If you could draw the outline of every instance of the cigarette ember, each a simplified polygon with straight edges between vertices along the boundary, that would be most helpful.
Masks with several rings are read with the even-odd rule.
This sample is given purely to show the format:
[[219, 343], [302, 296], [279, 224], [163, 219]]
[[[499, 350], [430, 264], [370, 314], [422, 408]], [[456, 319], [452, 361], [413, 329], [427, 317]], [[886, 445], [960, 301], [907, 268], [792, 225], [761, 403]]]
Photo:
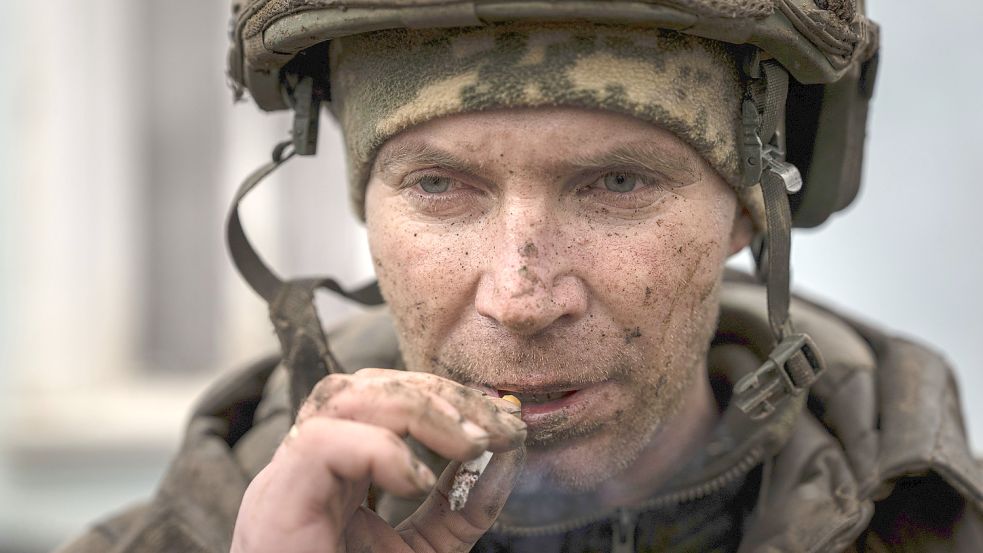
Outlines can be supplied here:
[[[493, 454], [489, 451], [485, 451], [477, 458], [462, 464], [455, 475], [449, 496], [450, 507], [452, 511], [458, 511], [464, 508], [470, 492], [484, 471], [491, 459]], [[513, 395], [507, 395], [501, 398], [521, 408], [521, 401]]]
[[466, 462], [462, 464], [455, 475], [454, 481], [449, 496], [450, 507], [452, 511], [458, 511], [464, 508], [469, 495], [472, 489], [486, 468], [493, 454], [489, 451], [486, 451], [477, 458]]

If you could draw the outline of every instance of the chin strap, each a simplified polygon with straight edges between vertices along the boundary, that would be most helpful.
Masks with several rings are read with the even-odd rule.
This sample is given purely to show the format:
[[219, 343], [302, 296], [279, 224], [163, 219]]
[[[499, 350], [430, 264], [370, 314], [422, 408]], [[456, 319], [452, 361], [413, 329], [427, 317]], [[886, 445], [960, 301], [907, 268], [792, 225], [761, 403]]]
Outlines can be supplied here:
[[279, 143], [274, 149], [271, 161], [258, 169], [243, 181], [235, 196], [227, 220], [226, 230], [229, 252], [236, 267], [246, 281], [269, 305], [269, 315], [280, 342], [283, 356], [282, 362], [289, 372], [290, 398], [295, 413], [317, 382], [328, 374], [343, 371], [332, 355], [314, 304], [314, 293], [320, 289], [328, 290], [351, 300], [368, 305], [377, 305], [383, 302], [376, 281], [354, 291], [346, 291], [332, 278], [309, 278], [284, 281], [270, 269], [258, 254], [245, 234], [241, 224], [239, 208], [243, 198], [261, 182], [295, 155], [295, 139]]
[[790, 253], [792, 220], [788, 196], [800, 191], [803, 184], [801, 175], [795, 166], [785, 161], [783, 128], [789, 80], [788, 72], [773, 60], [761, 61], [756, 54], [750, 61], [746, 72], [750, 77], [746, 96], [742, 106], [743, 149], [742, 153], [744, 186], [761, 185], [764, 199], [767, 226], [764, 239], [757, 242], [755, 256], [759, 275], [766, 282], [769, 325], [775, 338], [776, 345], [762, 366], [739, 380], [734, 388], [734, 403], [753, 420], [767, 418], [779, 405], [790, 397], [802, 395], [824, 372], [825, 364], [808, 334], [796, 333], [789, 317], [790, 291]]

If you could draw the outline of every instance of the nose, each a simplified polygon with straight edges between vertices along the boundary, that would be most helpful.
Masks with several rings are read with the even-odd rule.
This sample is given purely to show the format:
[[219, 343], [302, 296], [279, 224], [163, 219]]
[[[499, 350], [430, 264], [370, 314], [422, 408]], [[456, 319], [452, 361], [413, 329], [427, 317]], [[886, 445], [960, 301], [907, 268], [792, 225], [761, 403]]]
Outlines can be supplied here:
[[583, 316], [587, 309], [588, 301], [587, 290], [581, 278], [574, 273], [572, 254], [574, 248], [564, 246], [565, 238], [545, 207], [536, 205], [513, 207], [503, 211], [490, 245], [476, 293], [475, 306], [479, 315], [489, 318], [508, 330], [521, 335], [535, 335], [561, 320], [575, 320]]

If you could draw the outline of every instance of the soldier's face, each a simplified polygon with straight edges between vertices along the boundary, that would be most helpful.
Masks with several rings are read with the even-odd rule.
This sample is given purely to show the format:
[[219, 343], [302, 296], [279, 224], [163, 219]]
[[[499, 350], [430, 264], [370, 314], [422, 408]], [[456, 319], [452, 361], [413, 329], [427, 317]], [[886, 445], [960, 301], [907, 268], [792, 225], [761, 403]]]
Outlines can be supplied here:
[[523, 399], [523, 417], [529, 426], [526, 486], [544, 482], [567, 489], [588, 490], [630, 465], [645, 447], [658, 443], [660, 433], [675, 425], [698, 389], [706, 391], [705, 355], [717, 320], [719, 287], [726, 257], [746, 244], [749, 232], [739, 221], [736, 195], [693, 149], [671, 134], [639, 120], [607, 112], [565, 108], [542, 108], [472, 113], [432, 120], [394, 137], [379, 151], [368, 188], [366, 208], [370, 245], [382, 291], [392, 311], [405, 362], [410, 370], [431, 372], [499, 394], [512, 393]]

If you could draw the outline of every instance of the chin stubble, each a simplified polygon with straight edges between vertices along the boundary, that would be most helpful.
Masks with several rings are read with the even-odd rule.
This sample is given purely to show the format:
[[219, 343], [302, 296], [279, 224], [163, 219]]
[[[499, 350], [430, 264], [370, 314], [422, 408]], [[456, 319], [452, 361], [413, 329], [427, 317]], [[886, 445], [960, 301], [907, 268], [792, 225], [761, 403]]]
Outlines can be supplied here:
[[[571, 492], [587, 492], [630, 467], [680, 411], [697, 378], [705, 376], [707, 354], [719, 311], [719, 276], [716, 284], [684, 301], [673, 302], [672, 311], [664, 319], [663, 332], [650, 355], [646, 355], [637, 343], [628, 344], [612, 334], [609, 348], [571, 351], [567, 341], [546, 337], [521, 343], [471, 338], [468, 342], [446, 344], [439, 353], [428, 354], [419, 347], [418, 336], [400, 332], [400, 343], [408, 370], [433, 373], [459, 382], [491, 383], [492, 378], [508, 381], [520, 381], [530, 373], [550, 381], [564, 382], [573, 385], [609, 381], [617, 382], [620, 389], [629, 391], [630, 400], [614, 419], [582, 421], [571, 427], [563, 416], [530, 434], [526, 444], [532, 450], [555, 455], [546, 460], [536, 474], [526, 470], [518, 488], [529, 491], [545, 486]], [[590, 464], [563, 459], [572, 447], [589, 452], [588, 458], [604, 461]]]

